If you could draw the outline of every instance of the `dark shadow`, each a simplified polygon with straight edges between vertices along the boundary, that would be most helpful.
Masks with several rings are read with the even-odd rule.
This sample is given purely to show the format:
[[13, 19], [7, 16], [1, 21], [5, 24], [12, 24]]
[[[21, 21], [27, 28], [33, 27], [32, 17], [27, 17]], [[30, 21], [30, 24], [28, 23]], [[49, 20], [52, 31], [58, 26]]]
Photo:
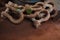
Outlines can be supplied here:
[[60, 11], [59, 9], [57, 16], [51, 19], [51, 21], [52, 19], [54, 23], [55, 22], [59, 20], [60, 20]]

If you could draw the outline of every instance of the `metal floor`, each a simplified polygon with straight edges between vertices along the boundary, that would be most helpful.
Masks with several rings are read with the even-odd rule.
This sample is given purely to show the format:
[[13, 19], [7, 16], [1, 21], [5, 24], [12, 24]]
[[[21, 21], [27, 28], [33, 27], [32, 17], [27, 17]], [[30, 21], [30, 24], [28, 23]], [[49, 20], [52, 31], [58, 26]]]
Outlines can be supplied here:
[[[60, 40], [60, 19], [57, 18], [52, 21], [52, 20], [50, 20], [42, 24], [42, 25], [39, 27], [39, 29], [36, 29], [32, 26], [32, 22], [25, 20], [21, 24], [15, 25], [10, 22], [9, 22], [9, 20], [5, 20], [0, 22], [0, 40]], [[58, 15], [57, 17], [59, 17]], [[59, 12], [60, 13], [60, 12]], [[58, 19], [58, 20], [57, 20]]]
[[[54, 18], [54, 20], [52, 20], [51, 19], [50, 20], [44, 23], [39, 27], [39, 29], [35, 29], [32, 24], [32, 22], [25, 20], [21, 24], [16, 25], [12, 24], [9, 20], [6, 19], [6, 20], [4, 20], [2, 21], [0, 20], [0, 40], [60, 40], [60, 11], [58, 13], [59, 13], [58, 15]], [[0, 19], [1, 19], [1, 18]]]

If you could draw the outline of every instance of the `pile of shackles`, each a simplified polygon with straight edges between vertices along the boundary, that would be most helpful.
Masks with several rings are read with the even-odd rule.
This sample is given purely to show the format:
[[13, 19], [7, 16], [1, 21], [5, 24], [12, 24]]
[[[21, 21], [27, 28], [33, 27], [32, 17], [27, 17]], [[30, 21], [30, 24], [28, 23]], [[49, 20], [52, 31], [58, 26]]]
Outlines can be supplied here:
[[[57, 11], [55, 7], [54, 3], [50, 2], [38, 2], [33, 5], [26, 4], [24, 5], [20, 5], [13, 3], [9, 1], [6, 5], [5, 3], [6, 9], [6, 10], [1, 12], [1, 17], [4, 18], [2, 17], [7, 17], [12, 23], [17, 24], [21, 23], [24, 19], [25, 18], [27, 18], [33, 21], [35, 27], [38, 28], [41, 24], [41, 23], [50, 19], [50, 18], [54, 18], [57, 14]], [[9, 11], [12, 10], [12, 12], [14, 12], [16, 14], [20, 13], [19, 14], [19, 18], [18, 19], [14, 19], [13, 16], [9, 15]], [[14, 13], [12, 13], [12, 14], [13, 14]]]

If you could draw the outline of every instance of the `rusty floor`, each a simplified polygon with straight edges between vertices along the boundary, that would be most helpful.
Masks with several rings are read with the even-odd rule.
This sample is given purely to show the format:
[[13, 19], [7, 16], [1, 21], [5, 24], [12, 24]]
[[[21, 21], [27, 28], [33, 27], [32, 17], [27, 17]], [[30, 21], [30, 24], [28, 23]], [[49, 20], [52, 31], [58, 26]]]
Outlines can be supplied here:
[[[32, 22], [25, 20], [20, 24], [19, 25], [15, 25], [10, 22], [9, 22], [9, 20], [3, 20], [2, 22], [0, 17], [0, 40], [60, 40], [60, 10], [58, 16], [53, 21], [52, 20], [50, 20], [44, 23], [39, 27], [39, 29], [36, 29], [32, 26]], [[0, 10], [0, 13], [2, 10]], [[1, 7], [0, 9], [2, 9]], [[3, 10], [4, 10], [4, 9]]]
[[[0, 21], [0, 40], [60, 40], [60, 20], [56, 20], [59, 19], [57, 17], [60, 17], [60, 16], [57, 16], [53, 21], [51, 20], [48, 21], [42, 24], [39, 28], [40, 29], [36, 29], [32, 26], [31, 22], [32, 24], [32, 22], [25, 20], [20, 24], [19, 25], [15, 25], [10, 22], [8, 21], [10, 20], [6, 20]], [[60, 13], [60, 12], [59, 11], [59, 13]]]

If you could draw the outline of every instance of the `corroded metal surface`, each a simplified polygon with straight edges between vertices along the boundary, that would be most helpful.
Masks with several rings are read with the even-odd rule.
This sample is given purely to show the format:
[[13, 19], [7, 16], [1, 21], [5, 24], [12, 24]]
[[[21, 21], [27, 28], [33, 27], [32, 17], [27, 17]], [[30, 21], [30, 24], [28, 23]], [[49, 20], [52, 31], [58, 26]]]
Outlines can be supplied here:
[[[23, 23], [19, 24], [20, 25], [15, 25], [11, 23], [7, 20], [2, 21], [0, 25], [1, 25], [0, 28], [0, 40], [60, 40], [60, 20], [59, 19], [57, 20], [54, 19], [54, 21], [50, 20], [44, 23], [43, 22], [43, 26], [42, 24], [39, 29], [34, 29], [31, 24], [33, 23], [28, 21], [29, 20], [24, 20]], [[60, 12], [59, 11], [59, 13], [60, 13]]]
[[[54, 21], [50, 20], [45, 23], [43, 25], [41, 25], [39, 29], [34, 29], [32, 26], [32, 25], [31, 25], [32, 23], [27, 20], [22, 21], [24, 22], [18, 25], [15, 25], [9, 22], [8, 20], [4, 20], [2, 21], [0, 20], [0, 40], [60, 40], [60, 11], [59, 11], [59, 14], [57, 15], [56, 18], [54, 19]], [[59, 8], [58, 8], [59, 9]], [[1, 18], [0, 18], [1, 19]]]

